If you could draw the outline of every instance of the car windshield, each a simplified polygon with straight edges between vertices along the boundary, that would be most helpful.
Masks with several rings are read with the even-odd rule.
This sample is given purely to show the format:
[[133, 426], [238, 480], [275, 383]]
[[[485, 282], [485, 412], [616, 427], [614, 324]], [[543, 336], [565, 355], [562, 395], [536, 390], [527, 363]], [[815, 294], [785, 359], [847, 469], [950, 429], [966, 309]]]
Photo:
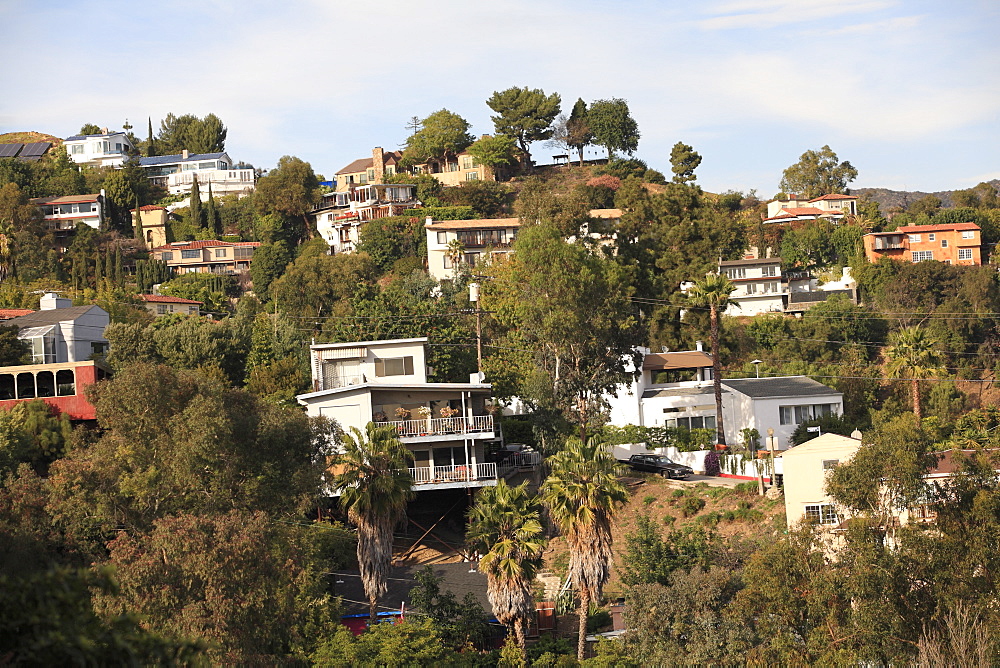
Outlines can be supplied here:
[[656, 458], [657, 463], [664, 464], [670, 464], [674, 463], [668, 458], [664, 456], [660, 456]]

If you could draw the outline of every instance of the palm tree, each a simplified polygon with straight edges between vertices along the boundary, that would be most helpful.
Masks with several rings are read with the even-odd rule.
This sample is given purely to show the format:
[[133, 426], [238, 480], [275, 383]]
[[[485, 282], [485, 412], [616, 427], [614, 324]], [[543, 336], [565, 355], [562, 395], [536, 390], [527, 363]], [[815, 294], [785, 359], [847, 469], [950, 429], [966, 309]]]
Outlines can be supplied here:
[[564, 449], [549, 459], [550, 473], [541, 488], [540, 495], [549, 512], [551, 519], [567, 539], [570, 549], [569, 577], [578, 587], [580, 600], [579, 621], [578, 657], [582, 660], [584, 655], [587, 617], [591, 604], [601, 599], [603, 587], [609, 577], [612, 554], [612, 524], [617, 510], [627, 499], [627, 491], [616, 476], [620, 468], [605, 444], [592, 439], [586, 443], [572, 437], [566, 442]]
[[941, 355], [935, 349], [936, 342], [920, 326], [911, 326], [895, 331], [890, 335], [889, 343], [884, 352], [886, 360], [886, 371], [888, 376], [895, 378], [904, 378], [910, 381], [913, 411], [919, 422], [922, 418], [919, 384], [920, 379], [936, 377], [942, 375], [945, 371]]
[[531, 589], [544, 547], [543, 531], [539, 516], [539, 507], [536, 499], [528, 495], [526, 482], [513, 488], [500, 478], [496, 486], [483, 488], [469, 514], [468, 543], [484, 555], [480, 559], [479, 568], [487, 576], [488, 596], [498, 622], [512, 627], [519, 646], [524, 651], [527, 622], [534, 610]]
[[722, 404], [721, 377], [721, 363], [719, 351], [719, 313], [735, 302], [730, 296], [736, 287], [728, 277], [720, 274], [710, 273], [702, 280], [695, 283], [688, 291], [688, 298], [694, 306], [710, 308], [711, 350], [713, 361], [713, 380], [716, 408], [716, 420], [717, 444], [726, 445], [724, 428]]
[[378, 600], [387, 590], [386, 581], [392, 557], [392, 537], [394, 528], [403, 515], [407, 501], [413, 497], [411, 476], [407, 468], [412, 456], [399, 439], [394, 425], [368, 422], [365, 434], [353, 427], [343, 436], [342, 451], [335, 459], [335, 465], [343, 468], [333, 479], [332, 488], [340, 493], [341, 501], [351, 522], [357, 526], [358, 536], [357, 554], [362, 581], [370, 606], [370, 624], [375, 622]]

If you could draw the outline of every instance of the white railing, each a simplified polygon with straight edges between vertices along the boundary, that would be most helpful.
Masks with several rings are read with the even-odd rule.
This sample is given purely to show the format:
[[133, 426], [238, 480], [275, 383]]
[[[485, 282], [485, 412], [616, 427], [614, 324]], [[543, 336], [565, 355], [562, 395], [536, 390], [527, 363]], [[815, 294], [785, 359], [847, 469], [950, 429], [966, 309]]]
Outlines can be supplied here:
[[322, 380], [322, 389], [326, 390], [349, 386], [362, 384], [364, 381], [364, 375], [345, 375], [343, 376], [324, 376]]
[[503, 459], [498, 466], [499, 475], [505, 478], [525, 468], [534, 468], [540, 465], [543, 459], [540, 453], [534, 452], [517, 452]]
[[497, 463], [478, 463], [474, 465], [458, 465], [408, 468], [415, 485], [423, 484], [449, 482], [466, 482], [484, 479], [495, 479], [497, 475]]
[[400, 437], [412, 437], [438, 435], [493, 432], [493, 416], [487, 415], [485, 416], [475, 416], [467, 418], [463, 417], [414, 419], [388, 422], [395, 426]]

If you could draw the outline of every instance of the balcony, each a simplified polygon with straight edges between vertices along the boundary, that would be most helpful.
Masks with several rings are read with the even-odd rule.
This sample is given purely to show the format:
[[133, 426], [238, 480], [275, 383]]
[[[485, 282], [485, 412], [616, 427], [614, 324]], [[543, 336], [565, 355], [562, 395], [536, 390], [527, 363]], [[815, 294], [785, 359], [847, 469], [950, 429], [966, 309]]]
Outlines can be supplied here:
[[320, 390], [328, 390], [355, 385], [359, 385], [364, 383], [365, 379], [363, 375], [359, 375], [323, 376]]
[[489, 415], [484, 416], [439, 418], [433, 419], [429, 418], [425, 419], [394, 421], [386, 423], [395, 426], [400, 438], [420, 437], [477, 433], [493, 433], [493, 417]]
[[478, 463], [474, 465], [459, 465], [424, 467], [408, 468], [414, 485], [458, 483], [467, 483], [485, 480], [495, 480], [497, 476], [497, 463]]

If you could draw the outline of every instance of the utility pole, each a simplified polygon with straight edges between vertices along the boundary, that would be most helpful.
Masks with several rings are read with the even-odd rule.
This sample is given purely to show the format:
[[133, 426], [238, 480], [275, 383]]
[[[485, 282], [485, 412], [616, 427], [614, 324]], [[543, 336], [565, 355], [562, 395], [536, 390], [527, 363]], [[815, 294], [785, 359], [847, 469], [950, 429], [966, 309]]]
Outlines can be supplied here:
[[469, 285], [470, 296], [469, 297], [470, 301], [475, 305], [476, 323], [477, 351], [477, 370], [481, 377], [482, 371], [482, 344], [481, 315], [482, 311], [479, 307], [479, 284], [472, 281]]

